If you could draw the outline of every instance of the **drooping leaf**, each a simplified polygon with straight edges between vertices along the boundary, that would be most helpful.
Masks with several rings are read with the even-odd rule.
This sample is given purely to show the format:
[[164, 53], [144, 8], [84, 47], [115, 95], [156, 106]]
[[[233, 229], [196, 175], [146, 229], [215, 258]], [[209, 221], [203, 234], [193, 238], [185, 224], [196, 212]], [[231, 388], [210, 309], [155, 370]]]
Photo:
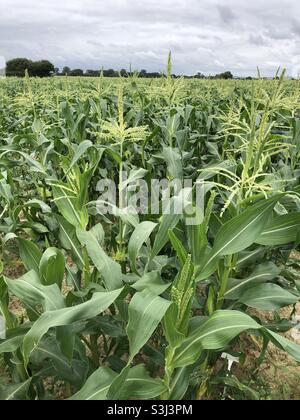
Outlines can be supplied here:
[[[139, 365], [130, 369], [124, 382], [119, 397], [120, 400], [136, 399], [152, 399], [162, 394], [166, 388], [160, 379], [152, 379], [147, 373], [144, 365]], [[101, 367], [90, 376], [81, 390], [69, 399], [72, 400], [106, 400], [108, 392], [112, 382], [116, 379], [117, 375], [115, 372], [108, 368]]]
[[297, 361], [300, 362], [300, 345], [294, 343], [290, 341], [284, 337], [270, 330], [266, 330], [265, 332], [266, 334], [276, 346], [280, 348], [291, 356]]
[[124, 189], [128, 186], [136, 183], [136, 181], [137, 181], [144, 178], [148, 171], [142, 168], [140, 168], [136, 170], [131, 170], [127, 179], [124, 180], [121, 185], [122, 189]]
[[46, 334], [49, 329], [53, 327], [57, 327], [66, 325], [70, 325], [78, 321], [87, 320], [96, 316], [105, 310], [115, 301], [122, 291], [123, 289], [102, 293], [95, 293], [90, 301], [81, 304], [70, 308], [66, 308], [50, 312], [48, 311], [42, 314], [40, 318], [35, 322], [30, 330], [26, 335], [23, 342], [23, 354], [25, 362], [28, 362], [28, 358], [33, 349], [37, 346], [42, 337]]
[[60, 229], [59, 232], [59, 238], [64, 249], [71, 251], [74, 259], [78, 266], [81, 268], [84, 266], [84, 260], [81, 252], [81, 248], [80, 243], [76, 235], [76, 230], [74, 226], [73, 226], [66, 220], [62, 216], [56, 215], [58, 220]]
[[65, 380], [76, 386], [82, 386], [85, 380], [86, 376], [88, 372], [88, 363], [75, 357], [72, 358], [72, 360], [68, 360], [66, 356], [62, 353], [54, 336], [50, 336], [40, 342], [38, 346], [34, 350], [31, 354], [30, 359], [31, 363], [35, 365], [41, 365], [45, 360], [49, 360], [57, 373], [56, 372], [57, 376], [63, 380]]
[[194, 363], [198, 358], [203, 350], [217, 350], [222, 348], [243, 331], [252, 330], [259, 330], [263, 334], [272, 337], [272, 341], [278, 346], [282, 348], [298, 361], [300, 361], [300, 346], [293, 343], [259, 324], [249, 316], [239, 311], [223, 310], [219, 310], [209, 317], [209, 319], [192, 332], [192, 334], [184, 340], [180, 348], [176, 350], [173, 362], [175, 367], [184, 367]]
[[166, 283], [163, 281], [161, 276], [158, 271], [154, 271], [148, 273], [143, 276], [136, 282], [132, 285], [133, 288], [139, 292], [146, 291], [150, 292], [156, 295], [160, 295], [170, 287], [170, 284]]
[[128, 246], [128, 255], [130, 260], [130, 264], [133, 271], [138, 274], [138, 271], [136, 265], [136, 261], [140, 250], [142, 246], [149, 238], [151, 234], [157, 225], [156, 223], [150, 222], [143, 222], [137, 226], [130, 239]]
[[174, 365], [176, 367], [184, 367], [194, 363], [198, 358], [203, 350], [216, 350], [222, 348], [238, 335], [242, 332], [251, 329], [261, 329], [260, 325], [250, 317], [242, 312], [226, 310], [219, 311], [216, 311], [207, 321], [194, 331], [192, 335], [186, 338], [181, 345], [175, 352]]
[[300, 298], [292, 294], [278, 285], [270, 283], [265, 284], [260, 284], [250, 288], [243, 293], [238, 301], [250, 307], [261, 310], [266, 311], [274, 311], [286, 306], [288, 306], [297, 303]]
[[29, 388], [31, 384], [32, 378], [29, 379], [21, 383], [6, 386], [4, 389], [0, 390], [0, 400], [26, 400], [28, 396], [28, 394]]
[[0, 354], [6, 353], [10, 353], [15, 351], [21, 346], [24, 337], [21, 335], [8, 339], [4, 340], [0, 340]]
[[86, 208], [79, 207], [78, 201], [79, 197], [70, 185], [55, 181], [49, 181], [49, 183], [52, 187], [54, 199], [57, 206], [61, 214], [71, 225], [75, 227], [86, 228], [88, 221], [88, 213]]
[[238, 253], [244, 250], [254, 243], [261, 233], [271, 217], [274, 206], [281, 196], [281, 195], [263, 201], [251, 206], [238, 216], [234, 217], [224, 224], [219, 230], [216, 236], [212, 250], [206, 254], [204, 260], [197, 271], [197, 279], [201, 280], [209, 276], [215, 271], [218, 258], [224, 256]]
[[229, 279], [228, 285], [227, 289], [225, 293], [225, 299], [238, 299], [242, 295], [244, 291], [256, 284], [263, 283], [270, 281], [277, 277], [280, 273], [281, 270], [272, 262], [267, 262], [269, 263], [264, 263], [259, 265], [253, 272], [250, 276], [244, 279]]
[[86, 151], [90, 148], [94, 146], [92, 142], [89, 140], [85, 140], [79, 144], [72, 160], [70, 164], [69, 171], [73, 168], [74, 165], [78, 162], [81, 157], [85, 155]]
[[19, 246], [20, 256], [27, 270], [33, 270], [37, 273], [39, 273], [39, 265], [42, 255], [42, 254], [37, 245], [33, 242], [20, 237], [12, 233], [10, 233], [5, 236], [4, 240], [4, 244], [13, 239], [17, 240]]
[[122, 277], [121, 266], [116, 262], [111, 259], [104, 251], [97, 240], [93, 233], [85, 231], [81, 229], [77, 228], [76, 230], [77, 236], [82, 245], [86, 247], [88, 253], [94, 264], [99, 271], [103, 277], [105, 284], [106, 288], [110, 291], [118, 289], [123, 285], [122, 281]]
[[213, 255], [229, 255], [237, 253], [247, 248], [254, 243], [261, 233], [268, 222], [274, 207], [280, 196], [277, 197], [269, 199], [249, 207], [249, 208], [223, 225], [217, 234], [212, 251]]
[[159, 396], [165, 391], [166, 387], [161, 379], [157, 379], [151, 378], [148, 374], [144, 365], [138, 365], [132, 368], [131, 368], [125, 381], [120, 397], [121, 400], [135, 399], [142, 400], [150, 400]]
[[43, 285], [35, 271], [32, 270], [27, 273], [18, 279], [13, 280], [6, 278], [5, 279], [8, 289], [11, 293], [19, 298], [25, 305], [34, 310], [35, 306], [41, 305], [45, 311], [52, 311], [64, 308], [65, 304], [64, 298], [61, 293], [57, 285], [55, 284], [48, 286]]
[[259, 244], [264, 245], [273, 246], [284, 245], [290, 243], [295, 242], [297, 235], [300, 230], [300, 212], [283, 215], [275, 218], [274, 217], [255, 242]]
[[64, 256], [60, 250], [56, 248], [48, 248], [44, 253], [40, 261], [39, 269], [41, 277], [43, 284], [48, 285], [57, 284], [61, 289], [62, 282], [64, 277], [65, 269], [65, 260]]
[[140, 350], [147, 342], [161, 321], [171, 303], [168, 301], [156, 295], [145, 290], [146, 291], [136, 293], [129, 305], [129, 320], [127, 328], [127, 332], [130, 348], [130, 358], [131, 360], [137, 355]]
[[81, 389], [81, 390], [71, 397], [69, 400], [106, 400], [107, 394], [112, 382], [115, 378], [118, 375], [109, 368], [101, 367], [92, 374]]
[[173, 230], [177, 225], [184, 213], [184, 210], [190, 202], [191, 198], [191, 188], [186, 188], [181, 190], [180, 194], [172, 198], [168, 201], [168, 205], [165, 210], [165, 213], [162, 217], [159, 227], [159, 229], [156, 235], [151, 255], [151, 259], [154, 259], [166, 244], [169, 239], [168, 234], [169, 230]]
[[178, 149], [176, 149], [169, 147], [163, 147], [162, 153], [161, 154], [167, 164], [168, 173], [171, 179], [174, 179], [181, 180], [183, 175], [182, 158], [180, 154]]

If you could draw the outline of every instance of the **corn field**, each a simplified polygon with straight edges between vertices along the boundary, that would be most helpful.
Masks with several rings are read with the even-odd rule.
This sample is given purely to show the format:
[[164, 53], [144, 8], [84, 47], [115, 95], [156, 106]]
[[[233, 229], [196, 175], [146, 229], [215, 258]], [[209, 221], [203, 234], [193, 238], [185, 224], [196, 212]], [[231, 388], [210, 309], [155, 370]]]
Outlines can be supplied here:
[[[287, 337], [285, 333], [298, 326], [295, 317], [300, 296], [300, 260], [296, 258], [300, 242], [300, 86], [297, 80], [286, 80], [283, 73], [273, 80], [227, 81], [172, 78], [170, 60], [165, 77], [145, 81], [134, 74], [124, 78], [73, 78], [25, 79], [9, 78], [0, 80], [0, 213], [1, 256], [0, 265], [0, 358], [7, 380], [0, 382], [0, 398], [6, 400], [68, 399], [73, 400], [189, 400], [262, 398], [254, 381], [236, 377], [234, 366], [243, 371], [249, 340], [254, 340], [261, 345], [255, 368], [259, 368], [272, 344], [300, 363], [300, 346]], [[171, 184], [170, 208], [181, 206], [182, 212], [163, 212], [163, 198], [159, 198], [155, 213], [148, 202], [142, 211], [129, 211], [141, 180], [149, 189], [153, 180], [163, 180]], [[99, 204], [99, 181], [110, 179], [116, 186], [116, 203], [104, 199], [108, 213]], [[178, 190], [173, 185], [177, 181], [191, 180], [190, 185]], [[61, 396], [55, 392], [58, 383], [64, 388]], [[195, 193], [198, 186], [202, 200], [196, 200]], [[130, 200], [122, 199], [125, 188]]]

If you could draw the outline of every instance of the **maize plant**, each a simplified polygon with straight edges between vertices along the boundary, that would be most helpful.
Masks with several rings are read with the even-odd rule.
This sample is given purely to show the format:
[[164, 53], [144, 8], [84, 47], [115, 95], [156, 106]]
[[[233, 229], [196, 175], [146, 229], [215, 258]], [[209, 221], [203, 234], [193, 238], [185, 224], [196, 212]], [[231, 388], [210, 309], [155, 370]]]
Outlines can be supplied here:
[[[234, 398], [237, 392], [245, 398], [261, 398], [256, 386], [236, 376], [234, 370], [228, 370], [228, 358], [234, 357], [242, 371], [247, 353], [246, 336], [261, 346], [256, 369], [264, 362], [270, 342], [300, 363], [300, 346], [286, 338], [285, 333], [296, 326], [294, 319], [300, 297], [300, 280], [296, 255], [300, 242], [300, 91], [298, 81], [285, 80], [284, 74], [274, 80], [232, 81], [172, 79], [171, 56], [166, 74], [157, 80], [142, 80], [137, 74], [116, 80], [102, 77], [83, 80], [79, 78], [21, 79], [12, 78], [0, 80], [0, 228], [2, 253], [0, 267], [0, 355], [7, 379], [0, 387], [0, 398], [5, 400], [56, 399], [55, 384], [63, 384], [63, 398], [71, 400], [195, 400], [213, 398]], [[138, 193], [133, 189], [141, 183], [150, 189], [152, 181], [163, 179], [171, 183], [170, 212], [163, 212], [165, 200], [161, 196], [154, 212], [149, 202], [144, 205], [144, 211], [129, 211]], [[99, 182], [110, 179], [116, 186], [116, 201], [108, 195], [101, 203], [112, 211], [105, 212], [99, 204]], [[192, 180], [192, 184], [177, 191], [174, 181]], [[201, 203], [194, 197], [198, 186], [201, 191]], [[289, 315], [282, 315], [281, 308], [288, 308]]]

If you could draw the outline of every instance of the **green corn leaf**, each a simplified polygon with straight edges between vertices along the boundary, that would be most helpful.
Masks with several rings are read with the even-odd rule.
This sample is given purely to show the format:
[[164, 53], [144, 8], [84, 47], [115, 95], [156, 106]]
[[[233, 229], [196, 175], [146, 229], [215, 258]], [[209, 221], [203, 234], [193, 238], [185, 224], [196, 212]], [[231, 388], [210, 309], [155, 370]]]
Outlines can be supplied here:
[[57, 284], [61, 289], [62, 282], [64, 277], [65, 269], [65, 260], [64, 256], [62, 252], [56, 248], [48, 248], [43, 255], [40, 261], [39, 268], [40, 275], [42, 280], [43, 284], [48, 285]]
[[170, 283], [166, 283], [163, 281], [161, 276], [158, 271], [154, 271], [148, 273], [143, 276], [135, 283], [131, 286], [137, 291], [140, 292], [144, 291], [144, 290], [152, 293], [156, 295], [160, 295], [164, 292], [170, 287]]
[[273, 219], [264, 230], [255, 242], [261, 245], [275, 246], [288, 244], [296, 241], [297, 235], [300, 230], [300, 212], [292, 213], [280, 216]]
[[250, 288], [243, 293], [238, 301], [248, 306], [259, 310], [268, 311], [274, 311], [286, 306], [288, 306], [297, 303], [300, 298], [294, 295], [275, 284], [268, 283], [266, 284], [260, 284]]
[[40, 261], [42, 255], [37, 245], [30, 241], [20, 238], [18, 238], [20, 252], [20, 256], [26, 267], [28, 271], [29, 270], [33, 269], [34, 270], [38, 273], [38, 269]]
[[242, 251], [242, 252], [238, 254], [236, 266], [238, 270], [248, 267], [253, 264], [262, 259], [266, 251], [265, 247], [260, 246], [262, 247], [257, 247], [253, 250], [249, 251]]
[[103, 227], [100, 223], [98, 223], [90, 229], [90, 232], [94, 235], [98, 242], [101, 246], [104, 244], [105, 237], [105, 233]]
[[161, 379], [154, 379], [149, 376], [144, 365], [139, 365], [130, 369], [121, 393], [119, 398], [122, 400], [136, 399], [141, 400], [150, 400], [159, 396], [165, 391], [166, 387]]
[[68, 173], [70, 171], [79, 160], [82, 156], [84, 156], [87, 150], [94, 146], [92, 142], [88, 140], [85, 140], [79, 144], [77, 148], [73, 158], [70, 164], [70, 165]]
[[25, 362], [28, 363], [28, 359], [30, 354], [37, 346], [43, 336], [47, 333], [50, 328], [69, 325], [79, 321], [87, 320], [96, 316], [107, 309], [117, 298], [121, 293], [123, 289], [102, 293], [95, 293], [90, 301], [81, 304], [73, 307], [43, 313], [41, 317], [35, 322], [30, 330], [26, 335], [23, 342], [23, 354]]
[[10, 233], [5, 236], [4, 241], [3, 240], [4, 245], [9, 241], [13, 239], [17, 240], [19, 246], [20, 256], [27, 270], [33, 270], [39, 273], [39, 265], [42, 255], [42, 254], [37, 245], [33, 242], [19, 237], [12, 233]]
[[41, 305], [45, 311], [54, 311], [65, 307], [65, 301], [60, 291], [59, 287], [55, 284], [48, 286], [42, 285], [38, 275], [32, 270], [22, 276], [18, 279], [12, 280], [5, 278], [5, 282], [7, 285], [9, 292], [18, 297], [26, 306], [35, 311], [35, 308], [39, 305]]
[[291, 356], [297, 361], [300, 362], [300, 346], [290, 341], [284, 337], [270, 330], [266, 330], [265, 333], [277, 347], [278, 347], [289, 354]]
[[73, 325], [68, 325], [66, 326], [61, 326], [56, 328], [56, 339], [60, 349], [63, 355], [71, 362], [73, 357], [74, 351], [75, 340], [75, 336], [74, 332]]
[[50, 360], [52, 365], [57, 372], [57, 376], [63, 380], [65, 380], [76, 386], [81, 386], [84, 384], [86, 376], [88, 372], [88, 363], [75, 357], [70, 360], [62, 353], [60, 349], [54, 336], [51, 336], [46, 339], [41, 341], [31, 354], [30, 360], [32, 364], [38, 365], [42, 365], [46, 360]]
[[253, 244], [260, 235], [268, 222], [276, 203], [282, 195], [255, 204], [242, 213], [225, 223], [219, 230], [215, 239], [213, 248], [210, 252], [204, 259], [203, 263], [197, 271], [197, 279], [200, 280], [212, 274], [216, 268], [217, 261], [219, 257], [238, 253], [244, 250]]
[[156, 235], [151, 255], [151, 259], [154, 259], [159, 253], [169, 240], [168, 234], [169, 230], [173, 230], [177, 225], [183, 215], [184, 210], [190, 202], [191, 193], [191, 189], [187, 188], [181, 191], [180, 195], [171, 198], [170, 202], [169, 215], [167, 210], [165, 215], [163, 215], [159, 226], [159, 229]]
[[21, 336], [18, 336], [4, 340], [0, 340], [0, 354], [7, 353], [15, 352], [21, 345], [23, 341], [24, 336], [20, 335]]
[[174, 229], [177, 225], [181, 218], [181, 214], [171, 214], [169, 215], [164, 215], [160, 224], [158, 232], [155, 237], [155, 239], [151, 255], [151, 259], [154, 259], [159, 253], [169, 240], [168, 235], [168, 231]]
[[178, 257], [181, 264], [182, 267], [185, 263], [188, 255], [182, 243], [176, 235], [174, 231], [173, 230], [169, 230], [168, 233], [168, 235], [173, 247], [176, 252], [177, 257]]
[[208, 245], [207, 236], [207, 228], [204, 219], [204, 215], [202, 211], [196, 206], [190, 208], [194, 210], [195, 217], [194, 215], [194, 222], [186, 225], [188, 239], [190, 250], [192, 257], [194, 263], [199, 262], [201, 257], [203, 254], [203, 249]]
[[28, 397], [28, 393], [32, 380], [32, 378], [29, 379], [21, 383], [13, 385], [9, 385], [4, 388], [4, 389], [0, 390], [0, 400], [26, 400]]
[[134, 272], [138, 274], [138, 271], [136, 265], [136, 261], [140, 250], [142, 246], [149, 238], [151, 234], [157, 225], [156, 223], [150, 222], [143, 222], [137, 226], [130, 239], [128, 246], [128, 254], [130, 262], [131, 267]]
[[92, 374], [88, 379], [84, 385], [79, 392], [72, 396], [69, 400], [106, 400], [107, 394], [112, 382], [115, 378], [118, 375], [109, 368], [101, 367]]
[[189, 337], [183, 341], [181, 347], [176, 350], [174, 360], [174, 367], [184, 367], [194, 363], [199, 357], [202, 350], [215, 350], [220, 349], [229, 343], [234, 338], [242, 332], [251, 329], [256, 330], [262, 327], [250, 317], [242, 312], [226, 310], [217, 311]]
[[[126, 378], [123, 384], [119, 399], [123, 400], [134, 399], [152, 399], [160, 395], [165, 391], [165, 387], [163, 383], [160, 379], [154, 379], [149, 376], [146, 371], [144, 365], [138, 365], [129, 370]], [[117, 375], [115, 372], [108, 368], [101, 367], [90, 376], [81, 390], [69, 399], [72, 400], [106, 400], [108, 396], [108, 392], [112, 382], [116, 379]]]
[[216, 350], [221, 349], [242, 332], [249, 330], [260, 330], [262, 334], [272, 337], [272, 341], [277, 345], [282, 348], [298, 361], [300, 360], [300, 346], [295, 344], [265, 328], [252, 319], [251, 317], [241, 312], [228, 310], [221, 310], [215, 312], [212, 316], [197, 329], [182, 343], [181, 347], [176, 350], [173, 362], [174, 367], [184, 367], [194, 363], [198, 358], [203, 350]]
[[171, 383], [169, 397], [168, 395], [168, 400], [174, 401], [178, 401], [183, 400], [185, 395], [187, 392], [190, 382], [190, 378], [194, 368], [193, 364], [188, 366], [177, 369], [176, 373]]
[[161, 321], [171, 303], [168, 301], [152, 293], [145, 291], [136, 293], [129, 305], [129, 320], [127, 328], [127, 332], [130, 348], [130, 358], [131, 360], [137, 355], [140, 350], [147, 342]]
[[268, 263], [264, 263], [259, 265], [253, 272], [250, 276], [245, 279], [229, 279], [228, 285], [227, 289], [225, 293], [225, 299], [239, 299], [242, 294], [249, 288], [254, 286], [255, 284], [264, 283], [272, 280], [280, 274], [281, 271], [274, 263], [270, 262]]
[[180, 154], [178, 149], [176, 149], [169, 147], [163, 147], [163, 149], [161, 153], [162, 158], [164, 159], [167, 165], [168, 174], [171, 179], [181, 180], [183, 175], [182, 158]]
[[255, 242], [267, 224], [271, 215], [275, 205], [279, 198], [279, 196], [266, 200], [250, 207], [238, 216], [233, 218], [222, 226], [218, 232], [214, 244], [213, 251], [213, 255], [229, 255], [237, 253], [247, 248]]
[[109, 388], [107, 395], [107, 399], [110, 400], [120, 400], [125, 382], [127, 380], [131, 367], [131, 362], [129, 361], [125, 367], [122, 370], [120, 374], [116, 376], [116, 377], [112, 382]]
[[52, 187], [54, 200], [61, 214], [71, 225], [75, 227], [86, 228], [88, 221], [88, 213], [86, 208], [79, 207], [77, 203], [79, 196], [74, 192], [72, 187], [67, 184], [60, 183], [56, 181], [55, 182], [50, 180], [49, 182]]
[[99, 271], [103, 277], [105, 284], [106, 288], [110, 291], [118, 289], [123, 286], [122, 277], [121, 266], [116, 262], [111, 259], [104, 251], [100, 245], [96, 238], [92, 232], [88, 232], [81, 229], [77, 228], [76, 231], [77, 236], [81, 244], [86, 247], [88, 254], [96, 267]]
[[59, 223], [60, 230], [59, 231], [59, 238], [64, 249], [71, 251], [73, 256], [74, 260], [81, 270], [84, 266], [84, 261], [81, 250], [81, 246], [76, 235], [76, 229], [66, 220], [62, 216], [56, 215], [57, 219]]
[[124, 189], [129, 185], [135, 184], [136, 182], [137, 181], [144, 178], [148, 172], [148, 171], [142, 168], [135, 170], [131, 170], [127, 179], [122, 182], [121, 187], [123, 189]]
[[179, 309], [175, 302], [174, 301], [168, 309], [163, 319], [163, 326], [165, 335], [168, 342], [170, 346], [174, 349], [178, 347], [183, 341], [185, 337], [185, 335], [179, 331], [176, 327], [176, 322], [179, 316]]

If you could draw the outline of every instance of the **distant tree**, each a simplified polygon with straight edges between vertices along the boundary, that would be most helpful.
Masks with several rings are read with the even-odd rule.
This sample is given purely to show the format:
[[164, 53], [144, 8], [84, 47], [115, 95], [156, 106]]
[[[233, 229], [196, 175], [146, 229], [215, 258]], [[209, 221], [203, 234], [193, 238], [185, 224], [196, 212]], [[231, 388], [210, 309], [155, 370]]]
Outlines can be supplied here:
[[229, 71], [227, 71], [216, 75], [215, 78], [220, 79], [233, 79], [233, 76], [231, 72]]
[[103, 73], [105, 77], [113, 77], [117, 76], [117, 75], [114, 69], [107, 69], [109, 70], [104, 70]]
[[201, 72], [199, 72], [194, 76], [195, 78], [204, 79], [205, 78], [205, 74], [204, 76]]
[[89, 77], [99, 77], [100, 75], [100, 71], [96, 70], [86, 70], [86, 71], [85, 75]]
[[81, 69], [73, 69], [75, 70], [71, 70], [70, 75], [71, 76], [82, 76], [84, 75], [84, 71]]
[[32, 62], [28, 70], [29, 71], [29, 75], [33, 77], [50, 77], [55, 71], [54, 65], [50, 62], [47, 60], [42, 60], [40, 61]]
[[62, 74], [64, 75], [68, 75], [72, 72], [71, 71], [70, 67], [66, 66], [65, 66], [62, 71]]
[[142, 77], [146, 77], [147, 75], [147, 70], [143, 69], [142, 69], [139, 74], [141, 78]]
[[11, 60], [6, 63], [6, 75], [9, 76], [24, 77], [25, 75], [25, 71], [29, 69], [32, 63], [32, 61], [25, 58], [16, 58]]
[[127, 77], [127, 73], [126, 69], [121, 69], [120, 74], [122, 77]]
[[54, 72], [55, 75], [59, 75], [59, 68], [57, 67], [55, 67]]
[[157, 78], [161, 77], [161, 74], [157, 72], [150, 72], [152, 73], [147, 73], [147, 78]]

